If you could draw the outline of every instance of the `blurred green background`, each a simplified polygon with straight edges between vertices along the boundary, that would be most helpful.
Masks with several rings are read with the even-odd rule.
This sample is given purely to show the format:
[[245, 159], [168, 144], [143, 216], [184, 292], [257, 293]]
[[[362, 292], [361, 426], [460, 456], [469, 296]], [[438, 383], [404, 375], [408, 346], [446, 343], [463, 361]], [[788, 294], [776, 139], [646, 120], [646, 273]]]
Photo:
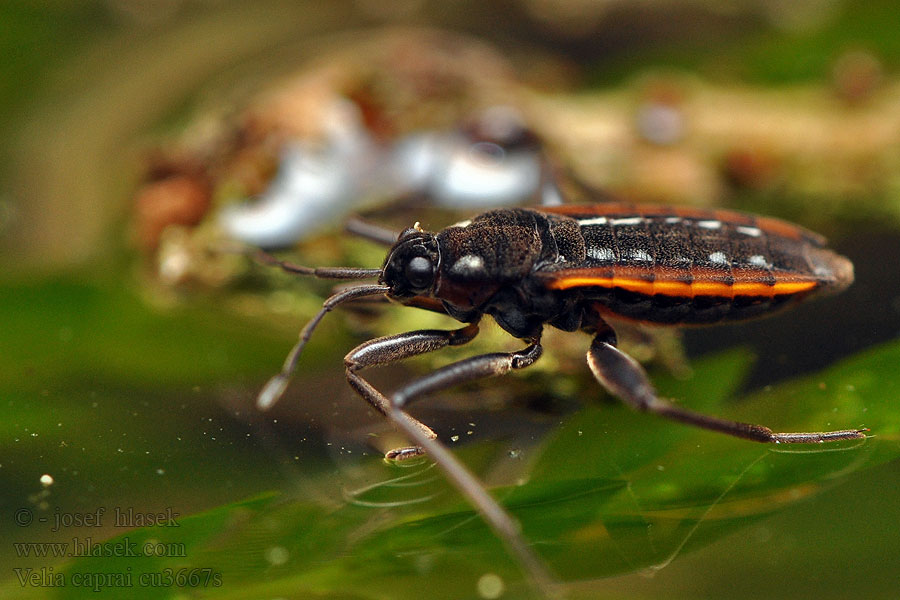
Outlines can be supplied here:
[[[816, 194], [774, 187], [731, 190], [725, 202], [815, 225], [856, 263], [857, 282], [849, 292], [764, 322], [687, 333], [694, 378], [683, 382], [654, 369], [661, 390], [699, 409], [785, 428], [871, 427], [875, 436], [862, 446], [840, 445], [835, 452], [786, 454], [636, 415], [606, 400], [579, 366], [474, 388], [478, 393], [527, 397], [506, 411], [480, 411], [470, 389], [422, 411], [443, 435], [475, 435], [458, 451], [481, 475], [492, 478], [538, 551], [571, 583], [571, 597], [600, 598], [895, 598], [900, 585], [900, 506], [893, 491], [900, 483], [898, 385], [900, 174], [892, 170], [900, 150], [898, 71], [900, 52], [896, 3], [808, 0], [787, 6], [762, 0], [605, 2], [531, 0], [484, 3], [376, 2], [46, 1], [0, 3], [0, 433], [0, 588], [4, 597], [96, 597], [95, 592], [45, 580], [22, 583], [22, 569], [50, 568], [70, 579], [75, 572], [210, 568], [222, 575], [222, 586], [108, 586], [106, 597], [338, 598], [495, 597], [485, 574], [500, 573], [505, 597], [533, 597], [502, 548], [433, 470], [416, 464], [411, 488], [384, 486], [398, 474], [365, 445], [369, 433], [387, 431], [344, 384], [340, 357], [361, 338], [333, 316], [310, 347], [286, 405], [273, 415], [256, 413], [252, 400], [261, 383], [279, 366], [304, 319], [294, 314], [236, 314], [225, 292], [187, 294], [175, 302], [160, 302], [146, 287], [131, 234], [132, 199], [141, 177], [143, 152], [164, 132], [176, 130], [224, 91], [247, 90], [301, 66], [311, 42], [348, 32], [363, 38], [387, 27], [423, 25], [465, 33], [496, 47], [530, 83], [564, 96], [591, 92], [617, 99], [635, 97], [646, 73], [673, 72], [702, 81], [711, 89], [811, 90], [834, 97], [836, 64], [849, 52], [862, 52], [876, 64], [872, 95], [845, 109], [850, 116], [872, 108], [873, 129], [886, 132], [882, 170], [846, 195], [817, 204]], [[91, 514], [100, 507], [178, 512], [181, 529], [133, 531], [131, 537], [186, 543], [186, 558], [123, 561], [24, 556], [20, 544], [129, 535], [106, 517], [102, 527], [52, 527], [56, 514]], [[395, 332], [425, 322], [393, 310], [378, 326]], [[370, 267], [381, 263], [381, 251], [361, 243], [350, 254]], [[398, 369], [372, 379], [389, 389], [410, 372]], [[284, 280], [287, 290], [325, 292], [328, 287]], [[28, 527], [14, 520], [23, 508], [36, 518]], [[527, 475], [530, 483], [517, 491], [509, 483]], [[444, 410], [461, 398], [462, 411]]]

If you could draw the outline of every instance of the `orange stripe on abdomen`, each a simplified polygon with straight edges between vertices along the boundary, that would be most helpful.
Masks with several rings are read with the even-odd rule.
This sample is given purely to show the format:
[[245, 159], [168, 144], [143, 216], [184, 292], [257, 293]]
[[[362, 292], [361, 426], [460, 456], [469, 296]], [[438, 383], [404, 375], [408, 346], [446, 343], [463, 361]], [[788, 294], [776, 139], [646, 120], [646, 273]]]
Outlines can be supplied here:
[[745, 296], [770, 298], [779, 295], [791, 295], [810, 291], [817, 287], [818, 283], [814, 281], [777, 281], [772, 284], [765, 282], [751, 282], [743, 281], [730, 284], [722, 282], [696, 280], [689, 283], [681, 281], [667, 280], [650, 281], [638, 278], [620, 277], [598, 277], [583, 275], [575, 275], [568, 277], [562, 277], [551, 280], [547, 284], [549, 288], [563, 290], [576, 288], [597, 287], [610, 289], [617, 288], [649, 296], [662, 295], [676, 297], [722, 297]]

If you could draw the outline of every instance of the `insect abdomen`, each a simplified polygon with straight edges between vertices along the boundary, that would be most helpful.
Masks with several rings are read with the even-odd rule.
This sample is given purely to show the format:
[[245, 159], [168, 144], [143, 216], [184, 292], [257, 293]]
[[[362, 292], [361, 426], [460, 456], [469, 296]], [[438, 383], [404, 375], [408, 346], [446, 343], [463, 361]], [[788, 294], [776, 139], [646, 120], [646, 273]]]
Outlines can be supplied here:
[[548, 288], [561, 290], [578, 289], [585, 298], [597, 299], [607, 311], [624, 317], [658, 323], [711, 323], [723, 320], [740, 320], [763, 314], [825, 288], [842, 289], [853, 281], [853, 268], [849, 261], [824, 247], [824, 240], [811, 232], [778, 220], [727, 211], [608, 204], [588, 207], [561, 207], [552, 210], [577, 220], [587, 248], [585, 261], [579, 264], [559, 265], [548, 279]]

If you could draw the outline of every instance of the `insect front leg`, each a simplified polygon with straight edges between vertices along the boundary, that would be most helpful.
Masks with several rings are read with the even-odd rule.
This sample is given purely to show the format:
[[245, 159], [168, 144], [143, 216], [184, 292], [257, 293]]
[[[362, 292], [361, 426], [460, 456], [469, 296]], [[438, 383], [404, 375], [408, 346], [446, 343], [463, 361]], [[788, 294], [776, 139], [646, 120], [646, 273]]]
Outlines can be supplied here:
[[538, 338], [521, 351], [479, 355], [450, 364], [411, 382], [393, 394], [390, 401], [355, 372], [365, 367], [388, 363], [448, 345], [464, 343], [472, 339], [477, 332], [477, 326], [473, 324], [465, 328], [454, 331], [422, 331], [383, 338], [362, 345], [347, 356], [347, 374], [353, 388], [410, 437], [418, 445], [389, 452], [388, 458], [404, 458], [427, 453], [477, 509], [516, 557], [544, 597], [557, 598], [559, 590], [553, 575], [522, 538], [519, 525], [485, 489], [483, 485], [436, 437], [433, 431], [403, 410], [408, 403], [430, 393], [472, 380], [505, 374], [511, 370], [526, 368], [535, 362], [543, 352]]
[[597, 380], [611, 393], [638, 411], [654, 413], [683, 423], [758, 442], [769, 443], [815, 443], [864, 438], [866, 430], [845, 430], [826, 432], [777, 433], [765, 426], [722, 419], [695, 412], [675, 405], [658, 397], [644, 370], [639, 363], [615, 347], [615, 335], [607, 325], [595, 336], [587, 356], [588, 363]]
[[[368, 341], [353, 349], [344, 359], [347, 379], [353, 389], [379, 412], [393, 420], [390, 401], [379, 391], [360, 375], [359, 371], [370, 367], [388, 364], [449, 346], [465, 344], [475, 338], [479, 330], [476, 322], [456, 330], [419, 330], [380, 338]], [[423, 451], [419, 445], [392, 450], [386, 454], [388, 458], [403, 459], [421, 455]], [[436, 435], [428, 426], [409, 416], [416, 429], [430, 439], [435, 439]]]

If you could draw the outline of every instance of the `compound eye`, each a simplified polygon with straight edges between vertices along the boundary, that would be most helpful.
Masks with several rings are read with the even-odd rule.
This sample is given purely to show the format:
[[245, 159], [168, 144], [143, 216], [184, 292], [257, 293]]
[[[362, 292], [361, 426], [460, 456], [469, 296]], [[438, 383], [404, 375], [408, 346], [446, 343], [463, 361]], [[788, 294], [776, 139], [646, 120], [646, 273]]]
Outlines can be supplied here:
[[409, 260], [405, 266], [404, 273], [406, 279], [411, 288], [422, 289], [426, 288], [432, 283], [434, 268], [432, 262], [427, 257], [419, 256]]

